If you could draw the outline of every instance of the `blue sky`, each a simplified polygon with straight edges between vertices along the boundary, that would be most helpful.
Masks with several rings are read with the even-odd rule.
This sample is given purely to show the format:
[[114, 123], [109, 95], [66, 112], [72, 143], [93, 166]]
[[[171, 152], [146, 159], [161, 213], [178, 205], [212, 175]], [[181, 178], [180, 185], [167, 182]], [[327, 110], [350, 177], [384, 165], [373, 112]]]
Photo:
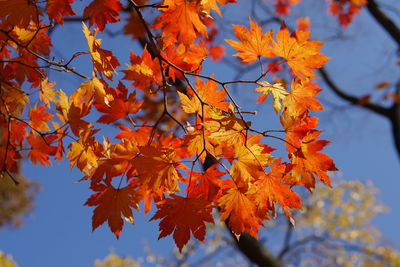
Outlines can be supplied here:
[[[45, 169], [25, 162], [23, 172], [31, 179], [38, 181], [42, 188], [35, 201], [36, 209], [27, 217], [25, 226], [17, 230], [0, 229], [0, 249], [11, 254], [20, 266], [27, 267], [56, 266], [60, 267], [79, 266], [90, 266], [96, 258], [103, 258], [111, 251], [136, 258], [144, 255], [143, 246], [145, 239], [149, 242], [156, 253], [168, 254], [174, 245], [171, 237], [157, 241], [158, 231], [158, 222], [148, 222], [151, 214], [146, 216], [135, 212], [135, 226], [126, 225], [118, 241], [105, 225], [91, 233], [91, 220], [92, 208], [82, 206], [91, 193], [87, 188], [87, 184], [76, 182], [83, 175], [75, 170], [70, 170], [68, 162], [63, 161]], [[376, 218], [375, 223], [382, 230], [387, 241], [398, 248], [400, 247], [398, 223], [400, 219], [400, 207], [397, 203], [400, 184], [400, 161], [394, 149], [389, 122], [369, 112], [347, 106], [326, 89], [320, 97], [327, 110], [320, 113], [320, 128], [324, 130], [323, 137], [333, 142], [325, 151], [332, 157], [345, 180], [372, 180], [382, 193], [378, 197], [390, 208], [390, 212]], [[398, 68], [393, 67], [393, 47], [390, 39], [373, 22], [366, 12], [362, 13], [348, 29], [340, 30], [344, 35], [350, 37], [343, 40], [329, 41], [324, 48], [324, 53], [333, 58], [326, 67], [337, 79], [338, 83], [352, 93], [361, 96], [369, 92], [379, 81], [391, 81], [399, 76]], [[77, 51], [88, 51], [79, 23], [64, 28], [53, 36], [55, 46], [61, 45], [58, 51], [67, 56]], [[333, 18], [326, 18], [325, 9], [317, 5], [310, 6], [306, 4], [292, 10], [295, 15], [305, 12], [314, 16], [316, 29], [314, 36], [322, 35], [325, 39], [337, 32]], [[119, 57], [127, 59], [130, 49], [137, 49], [128, 38], [108, 41], [104, 34], [103, 47], [114, 51]], [[233, 72], [222, 63], [218, 65], [210, 61], [205, 69], [223, 80], [231, 79]], [[59, 74], [53, 72], [49, 78], [58, 81], [56, 87], [64, 90], [73, 89], [80, 81], [71, 75], [61, 80]], [[262, 107], [254, 105], [253, 108], [257, 110], [256, 123], [262, 127], [268, 120], [267, 114], [272, 114], [270, 106]], [[245, 7], [233, 7], [236, 23], [240, 21], [237, 17], [241, 17], [246, 25], [248, 14]], [[87, 65], [88, 58], [81, 57], [77, 62], [80, 69], [90, 73], [90, 65]], [[246, 103], [250, 96], [237, 89], [235, 93], [241, 103]], [[253, 77], [257, 75], [250, 72], [247, 77]], [[123, 69], [127, 61], [121, 61]]]

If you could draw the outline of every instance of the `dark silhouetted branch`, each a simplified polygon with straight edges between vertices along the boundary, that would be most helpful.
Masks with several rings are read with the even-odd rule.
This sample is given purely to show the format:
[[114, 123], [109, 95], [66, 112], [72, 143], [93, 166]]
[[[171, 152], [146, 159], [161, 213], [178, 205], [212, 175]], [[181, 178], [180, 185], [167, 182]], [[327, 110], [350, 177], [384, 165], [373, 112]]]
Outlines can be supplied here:
[[375, 19], [385, 30], [392, 38], [397, 44], [400, 49], [400, 30], [394, 22], [384, 13], [381, 10], [374, 0], [368, 0], [367, 8], [370, 13]]

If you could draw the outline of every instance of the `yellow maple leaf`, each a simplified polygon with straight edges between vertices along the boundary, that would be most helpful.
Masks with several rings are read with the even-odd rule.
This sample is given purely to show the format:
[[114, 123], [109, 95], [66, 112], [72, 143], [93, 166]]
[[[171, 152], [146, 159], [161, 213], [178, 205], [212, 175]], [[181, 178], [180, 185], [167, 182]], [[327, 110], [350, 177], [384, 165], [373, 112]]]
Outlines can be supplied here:
[[55, 84], [55, 82], [50, 82], [48, 81], [48, 77], [45, 78], [45, 79], [40, 82], [40, 87], [39, 96], [40, 100], [44, 102], [48, 108], [49, 106], [50, 108], [50, 102], [58, 102], [58, 101], [56, 97], [58, 94], [59, 93], [55, 90], [53, 88]]
[[210, 114], [211, 120], [206, 120], [203, 124], [204, 126], [210, 133], [209, 137], [214, 140], [218, 142], [227, 142], [228, 145], [232, 145], [236, 143], [243, 143], [244, 138], [245, 124], [242, 120], [236, 117], [232, 109], [229, 110], [228, 115], [220, 110], [215, 108], [210, 108]]
[[83, 31], [88, 43], [91, 55], [94, 69], [95, 72], [99, 72], [104, 74], [109, 80], [113, 80], [113, 73], [116, 72], [115, 68], [120, 65], [116, 57], [113, 56], [111, 51], [100, 48], [101, 43], [101, 39], [96, 39], [97, 30], [96, 28], [92, 34], [84, 23], [83, 23]]
[[280, 111], [282, 106], [281, 101], [289, 94], [281, 83], [276, 83], [273, 85], [265, 81], [262, 82], [259, 82], [260, 87], [256, 88], [255, 91], [260, 92], [264, 93], [263, 94], [259, 96], [257, 103], [260, 103], [264, 101], [269, 94], [272, 94], [274, 99], [273, 104], [273, 106], [277, 114]]

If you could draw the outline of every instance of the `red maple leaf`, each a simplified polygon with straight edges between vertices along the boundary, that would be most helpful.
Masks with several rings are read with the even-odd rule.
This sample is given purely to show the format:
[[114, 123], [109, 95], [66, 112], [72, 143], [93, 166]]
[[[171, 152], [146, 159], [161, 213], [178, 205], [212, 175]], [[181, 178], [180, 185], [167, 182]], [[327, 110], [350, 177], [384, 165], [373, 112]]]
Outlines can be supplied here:
[[118, 0], [95, 0], [89, 4], [84, 10], [83, 19], [89, 18], [89, 27], [96, 23], [100, 31], [103, 31], [107, 22], [110, 23], [114, 23], [120, 21], [119, 12], [124, 8]]
[[134, 220], [131, 208], [139, 209], [138, 203], [141, 199], [140, 195], [136, 193], [133, 187], [129, 185], [123, 188], [117, 189], [111, 185], [107, 186], [102, 184], [96, 186], [95, 191], [98, 193], [94, 193], [86, 202], [85, 205], [90, 206], [96, 206], [93, 212], [92, 223], [93, 231], [107, 220], [111, 230], [115, 235], [118, 238], [123, 227], [124, 223], [123, 218], [129, 222], [134, 223]]
[[197, 240], [203, 241], [206, 233], [206, 227], [204, 222], [215, 223], [211, 214], [212, 209], [211, 202], [203, 199], [193, 198], [187, 198], [172, 194], [172, 199], [166, 199], [162, 200], [157, 203], [158, 210], [151, 220], [162, 219], [159, 225], [160, 229], [159, 239], [168, 235], [170, 235], [173, 231], [173, 236], [176, 244], [181, 252], [183, 246], [190, 240], [190, 233], [192, 233]]

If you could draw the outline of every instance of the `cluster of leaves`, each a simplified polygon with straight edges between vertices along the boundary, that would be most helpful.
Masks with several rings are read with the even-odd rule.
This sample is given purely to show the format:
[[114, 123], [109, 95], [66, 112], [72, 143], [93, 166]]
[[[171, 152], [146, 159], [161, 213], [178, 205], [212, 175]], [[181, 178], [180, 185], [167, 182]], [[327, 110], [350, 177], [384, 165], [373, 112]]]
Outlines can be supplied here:
[[[367, 0], [326, 0], [329, 4], [329, 13], [338, 18], [340, 24], [346, 27], [353, 21], [355, 15], [357, 15], [365, 4], [367, 4]], [[276, 1], [275, 5], [276, 13], [281, 16], [288, 15], [290, 11], [291, 6], [297, 4], [301, 2], [301, 0], [274, 0]]]
[[[191, 236], [204, 241], [206, 230], [205, 222], [214, 223], [213, 209], [220, 210], [220, 220], [226, 220], [232, 232], [238, 236], [245, 231], [256, 237], [260, 226], [275, 215], [278, 203], [287, 216], [291, 217], [291, 209], [302, 209], [301, 198], [293, 191], [296, 185], [312, 190], [317, 179], [330, 186], [327, 172], [337, 170], [329, 155], [319, 152], [330, 142], [319, 139], [318, 120], [310, 114], [323, 109], [316, 97], [321, 90], [313, 80], [316, 76], [314, 70], [322, 67], [329, 59], [320, 52], [322, 42], [309, 40], [310, 32], [302, 28], [292, 32], [283, 24], [280, 30], [266, 32], [250, 19], [250, 27], [232, 25], [237, 40], [225, 40], [237, 51], [235, 55], [245, 64], [255, 63], [264, 58], [275, 59], [275, 68], [285, 64], [291, 71], [292, 79], [289, 85], [272, 81], [271, 71], [261, 67], [260, 76], [253, 80], [223, 81], [215, 77], [202, 74], [203, 61], [209, 56], [218, 60], [222, 55], [223, 47], [215, 44], [214, 37], [218, 31], [213, 23], [213, 13], [222, 16], [220, 6], [238, 2], [234, 0], [165, 0], [160, 3], [130, 0], [124, 5], [117, 0], [93, 0], [78, 13], [73, 0], [28, 1], [24, 0], [7, 1], [0, 0], [0, 117], [1, 128], [0, 151], [0, 168], [9, 174], [16, 173], [19, 159], [26, 157], [34, 164], [51, 165], [51, 159], [61, 160], [64, 156], [69, 159], [71, 168], [76, 167], [85, 174], [82, 180], [88, 180], [94, 193], [84, 204], [95, 207], [93, 215], [93, 230], [107, 221], [112, 232], [118, 237], [125, 221], [133, 223], [133, 209], [139, 209], [139, 203], [143, 202], [146, 214], [151, 209], [153, 200], [158, 208], [152, 220], [160, 219], [160, 238], [172, 234], [179, 249], [187, 243]], [[251, 84], [260, 95], [257, 102], [262, 103], [270, 94], [273, 99], [273, 107], [280, 121], [282, 128], [270, 130], [253, 128], [232, 96], [230, 85]], [[49, 32], [57, 25], [64, 25], [65, 17], [80, 14], [82, 20], [89, 19], [89, 27], [83, 22], [83, 32], [89, 47], [88, 52], [75, 52], [68, 61], [57, 61], [49, 58], [52, 44]], [[124, 31], [145, 42], [141, 56], [131, 52], [130, 62], [125, 69], [118, 69], [121, 60], [104, 48], [97, 34], [105, 30], [108, 24], [120, 22], [120, 12], [131, 12]], [[71, 94], [55, 89], [55, 82], [48, 79], [48, 70], [70, 73], [84, 80]], [[92, 74], [88, 76], [73, 68], [74, 59], [88, 55], [93, 65]], [[100, 140], [100, 134], [106, 135], [106, 125], [118, 126], [119, 132], [115, 137]], [[281, 140], [280, 154], [286, 153], [287, 157], [274, 156], [274, 148], [267, 144], [268, 139]], [[122, 79], [114, 81], [116, 72], [124, 74]], [[201, 166], [210, 162], [212, 166], [202, 171]], [[146, 12], [151, 13], [154, 20], [147, 19]], [[129, 81], [128, 87], [122, 80]]]
[[[371, 182], [343, 181], [333, 183], [333, 188], [318, 185], [314, 193], [304, 201], [304, 212], [297, 212], [293, 215], [296, 221], [296, 228], [286, 222], [286, 218], [282, 217], [268, 223], [268, 230], [266, 244], [279, 244], [274, 251], [274, 255], [283, 260], [283, 266], [327, 266], [362, 267], [373, 266], [377, 267], [390, 266], [400, 266], [400, 253], [388, 244], [380, 231], [372, 224], [372, 220], [388, 210], [377, 198], [378, 191]], [[231, 236], [226, 230], [224, 223], [217, 223], [210, 228], [206, 246], [193, 240], [188, 243], [180, 254], [178, 251], [169, 256], [158, 255], [145, 245], [144, 249], [146, 257], [136, 259], [144, 265], [159, 265], [172, 267], [183, 266], [251, 266], [251, 263], [240, 257], [232, 257], [231, 250], [235, 250], [234, 245], [231, 241]], [[108, 263], [112, 261], [117, 266], [128, 266], [134, 261], [130, 258], [118, 256], [111, 253], [102, 263]], [[96, 264], [101, 261], [96, 260]]]

